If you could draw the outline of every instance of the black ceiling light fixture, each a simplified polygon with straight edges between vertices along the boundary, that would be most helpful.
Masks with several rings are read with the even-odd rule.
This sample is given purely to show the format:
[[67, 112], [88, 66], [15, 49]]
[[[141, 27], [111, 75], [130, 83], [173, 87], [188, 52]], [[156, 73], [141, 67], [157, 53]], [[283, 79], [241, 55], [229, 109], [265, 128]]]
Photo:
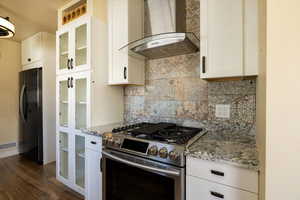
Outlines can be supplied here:
[[9, 21], [9, 17], [0, 17], [0, 38], [10, 38], [14, 36], [15, 34], [15, 28], [14, 24], [13, 24]]

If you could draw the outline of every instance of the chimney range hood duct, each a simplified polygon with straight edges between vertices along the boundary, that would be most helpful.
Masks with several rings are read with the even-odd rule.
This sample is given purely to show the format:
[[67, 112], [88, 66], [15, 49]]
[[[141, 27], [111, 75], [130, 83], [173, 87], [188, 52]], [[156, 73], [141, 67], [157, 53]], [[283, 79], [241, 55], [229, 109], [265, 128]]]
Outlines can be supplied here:
[[168, 57], [186, 54], [194, 53], [199, 51], [199, 40], [194, 33], [190, 32], [186, 32], [186, 4], [185, 0], [145, 0], [146, 8], [148, 11], [150, 35], [146, 37], [130, 43], [120, 49], [120, 51], [127, 51], [131, 56], [145, 57], [149, 59], [155, 59]]

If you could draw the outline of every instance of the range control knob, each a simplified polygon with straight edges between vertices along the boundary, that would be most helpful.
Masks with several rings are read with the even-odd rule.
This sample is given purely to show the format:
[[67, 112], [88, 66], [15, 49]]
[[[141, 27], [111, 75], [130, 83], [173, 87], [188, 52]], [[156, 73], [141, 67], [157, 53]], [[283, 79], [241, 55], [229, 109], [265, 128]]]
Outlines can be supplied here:
[[159, 152], [159, 156], [162, 158], [167, 158], [168, 156], [168, 149], [165, 147], [164, 147], [160, 149]]
[[174, 161], [178, 160], [179, 158], [179, 154], [175, 151], [170, 151], [169, 156], [170, 159]]
[[107, 144], [107, 138], [103, 137], [102, 142], [104, 145]]
[[158, 152], [158, 147], [156, 146], [151, 146], [148, 150], [148, 155], [157, 156]]
[[116, 138], [118, 139], [115, 139], [114, 144], [115, 147], [120, 147], [121, 143], [121, 139], [120, 138]]
[[112, 138], [108, 138], [107, 143], [112, 146], [113, 146], [114, 142], [114, 138], [110, 137]]
[[102, 140], [104, 145], [108, 144], [109, 142], [112, 138], [112, 134], [110, 133], [105, 133], [103, 136], [103, 140]]
[[119, 130], [118, 128], [114, 128], [112, 131], [112, 133], [116, 133], [120, 131]]

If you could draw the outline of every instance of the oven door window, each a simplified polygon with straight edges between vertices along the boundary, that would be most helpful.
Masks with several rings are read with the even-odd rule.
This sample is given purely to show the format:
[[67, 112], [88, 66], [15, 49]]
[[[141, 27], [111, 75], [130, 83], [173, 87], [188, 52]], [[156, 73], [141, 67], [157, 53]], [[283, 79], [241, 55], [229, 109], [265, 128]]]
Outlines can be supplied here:
[[175, 188], [175, 180], [169, 177], [159, 174], [153, 173], [134, 167], [115, 161], [110, 159], [106, 159], [106, 195], [106, 200], [174, 200]]

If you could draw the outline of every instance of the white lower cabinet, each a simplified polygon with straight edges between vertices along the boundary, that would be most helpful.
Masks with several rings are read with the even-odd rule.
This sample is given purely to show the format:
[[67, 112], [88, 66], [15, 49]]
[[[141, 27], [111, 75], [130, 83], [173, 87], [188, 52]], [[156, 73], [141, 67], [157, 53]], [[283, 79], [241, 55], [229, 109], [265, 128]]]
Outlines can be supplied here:
[[59, 141], [58, 146], [59, 150], [57, 156], [57, 179], [80, 194], [85, 195], [86, 200], [102, 200], [102, 181], [101, 164], [102, 141], [100, 137], [92, 136], [81, 133], [70, 133], [61, 131], [57, 136]]
[[101, 200], [102, 198], [102, 182], [101, 163], [101, 152], [102, 144], [101, 139], [100, 137], [90, 136], [86, 136], [86, 189], [86, 200]]
[[241, 190], [231, 187], [204, 180], [202, 179], [190, 176], [187, 176], [187, 200], [221, 200], [219, 199], [227, 200], [258, 200], [258, 195], [256, 194]]
[[72, 133], [65, 130], [61, 130], [57, 136], [58, 140], [57, 163], [57, 179], [80, 194], [84, 195], [85, 191], [85, 171], [86, 167], [85, 160], [85, 150], [86, 152], [85, 143], [85, 135], [80, 133]]
[[187, 162], [187, 174], [196, 177], [207, 180], [225, 185], [228, 185], [237, 188], [255, 193], [258, 193], [258, 171], [250, 170], [229, 165], [214, 162], [192, 158], [188, 157]]
[[221, 200], [219, 199], [228, 200], [258, 200], [258, 181], [259, 175], [257, 171], [241, 168], [230, 165], [213, 162], [190, 157], [187, 157], [187, 175], [186, 179], [187, 189], [187, 200]]

